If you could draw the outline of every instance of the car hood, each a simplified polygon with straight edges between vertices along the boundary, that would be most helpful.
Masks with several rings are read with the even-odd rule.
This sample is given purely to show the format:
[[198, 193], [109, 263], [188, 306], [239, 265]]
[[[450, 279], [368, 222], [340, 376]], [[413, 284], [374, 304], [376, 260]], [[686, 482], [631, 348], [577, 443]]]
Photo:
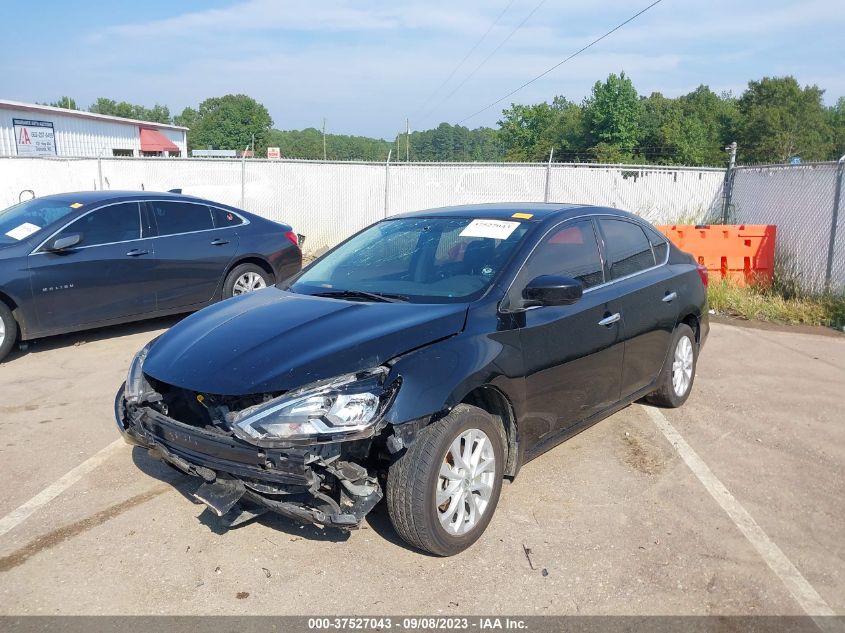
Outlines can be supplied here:
[[163, 334], [151, 347], [144, 364], [144, 373], [162, 382], [198, 392], [231, 396], [290, 390], [312, 382], [378, 366], [398, 355], [460, 332], [465, 324], [467, 308], [466, 304], [428, 304], [361, 302], [294, 294], [273, 287], [221, 302], [191, 315]]

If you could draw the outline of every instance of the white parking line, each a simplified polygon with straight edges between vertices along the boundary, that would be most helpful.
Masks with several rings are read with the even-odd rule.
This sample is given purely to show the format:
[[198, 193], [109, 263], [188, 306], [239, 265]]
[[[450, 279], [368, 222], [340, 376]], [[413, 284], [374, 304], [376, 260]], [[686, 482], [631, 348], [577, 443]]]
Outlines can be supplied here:
[[5, 516], [0, 521], [0, 537], [24, 521], [40, 508], [54, 499], [86, 475], [95, 469], [105, 461], [119, 448], [126, 444], [121, 437], [105, 447], [70, 471], [26, 502]]
[[768, 536], [739, 502], [714, 474], [706, 464], [677, 431], [659, 409], [649, 406], [643, 406], [642, 408], [677, 451], [690, 469], [710, 494], [728, 515], [785, 586], [804, 611], [814, 619], [819, 628], [829, 631], [842, 631], [841, 625], [836, 619], [823, 617], [837, 615], [802, 575], [777, 545]]

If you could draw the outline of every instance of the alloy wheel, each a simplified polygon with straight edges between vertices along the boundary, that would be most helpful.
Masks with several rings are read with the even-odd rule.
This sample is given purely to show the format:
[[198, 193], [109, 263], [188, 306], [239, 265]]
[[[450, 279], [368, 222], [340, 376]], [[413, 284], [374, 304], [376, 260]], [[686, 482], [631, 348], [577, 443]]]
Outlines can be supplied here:
[[5, 340], [6, 336], [6, 329], [4, 321], [0, 317], [0, 346], [2, 346]]
[[692, 380], [694, 357], [692, 343], [687, 336], [681, 336], [678, 341], [675, 348], [672, 372], [672, 382], [674, 391], [677, 396], [684, 396], [689, 388]]
[[266, 287], [266, 284], [262, 276], [254, 272], [246, 272], [237, 278], [233, 286], [233, 296], [237, 296], [243, 294]]
[[495, 465], [495, 455], [491, 439], [480, 429], [468, 429], [453, 440], [442, 462], [436, 486], [435, 495], [438, 517], [443, 528], [451, 535], [464, 535], [475, 527], [488, 507], [494, 489]]

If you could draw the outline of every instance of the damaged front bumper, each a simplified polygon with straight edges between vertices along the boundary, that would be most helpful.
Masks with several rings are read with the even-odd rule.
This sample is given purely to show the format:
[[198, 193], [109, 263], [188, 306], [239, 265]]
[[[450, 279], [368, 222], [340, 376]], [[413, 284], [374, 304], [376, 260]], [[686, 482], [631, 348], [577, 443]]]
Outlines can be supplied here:
[[151, 456], [167, 463], [186, 474], [200, 478], [203, 482], [194, 495], [215, 511], [230, 528], [270, 510], [300, 522], [349, 529], [355, 528], [383, 496], [379, 480], [357, 461], [365, 461], [370, 449], [371, 439], [278, 448], [264, 448], [251, 445], [231, 435], [182, 423], [149, 406], [127, 405], [121, 388], [115, 402], [115, 415], [119, 430], [128, 443], [148, 449]]

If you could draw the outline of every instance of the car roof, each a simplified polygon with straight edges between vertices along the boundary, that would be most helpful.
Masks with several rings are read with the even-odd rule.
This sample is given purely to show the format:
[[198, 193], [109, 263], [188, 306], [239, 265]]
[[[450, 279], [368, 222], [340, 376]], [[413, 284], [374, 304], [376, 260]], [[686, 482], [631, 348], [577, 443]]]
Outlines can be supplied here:
[[391, 217], [394, 218], [419, 217], [452, 217], [505, 220], [514, 218], [529, 222], [542, 222], [549, 219], [562, 219], [587, 214], [607, 214], [634, 217], [629, 213], [622, 210], [585, 204], [568, 203], [505, 202], [453, 206], [417, 211]]
[[85, 191], [71, 192], [40, 196], [38, 200], [55, 200], [63, 202], [77, 202], [84, 205], [98, 204], [104, 202], [134, 200], [145, 200], [151, 198], [196, 201], [201, 201], [207, 203], [212, 203], [212, 201], [177, 193], [149, 191], [112, 190], [104, 191]]

